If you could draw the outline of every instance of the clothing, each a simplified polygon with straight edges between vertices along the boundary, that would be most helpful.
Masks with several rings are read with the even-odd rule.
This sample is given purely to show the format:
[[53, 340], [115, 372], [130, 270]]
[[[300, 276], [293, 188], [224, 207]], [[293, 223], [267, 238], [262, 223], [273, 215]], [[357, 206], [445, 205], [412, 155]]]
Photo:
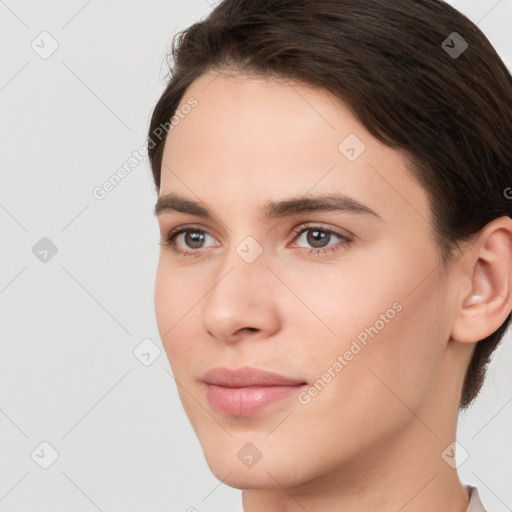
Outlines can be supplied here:
[[470, 499], [468, 507], [466, 512], [486, 512], [485, 508], [484, 508], [479, 495], [478, 490], [476, 487], [469, 485], [465, 485], [465, 487], [468, 492]]

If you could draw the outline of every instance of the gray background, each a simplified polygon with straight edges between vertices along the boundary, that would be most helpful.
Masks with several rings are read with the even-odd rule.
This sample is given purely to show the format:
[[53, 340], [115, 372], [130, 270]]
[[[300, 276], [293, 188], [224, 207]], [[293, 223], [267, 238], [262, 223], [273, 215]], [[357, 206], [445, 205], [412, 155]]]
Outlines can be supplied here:
[[[1, 226], [0, 321], [0, 512], [187, 511], [241, 511], [240, 492], [221, 484], [209, 471], [198, 442], [183, 411], [158, 334], [153, 307], [153, 287], [159, 247], [159, 231], [151, 210], [156, 199], [146, 157], [102, 201], [93, 198], [93, 188], [100, 186], [144, 144], [152, 108], [163, 89], [166, 71], [165, 53], [174, 33], [208, 13], [212, 7], [205, 0], [169, 1], [8, 1], [0, 1], [0, 222]], [[511, 464], [512, 448], [512, 345], [509, 333], [492, 360], [485, 387], [476, 404], [460, 418], [458, 441], [470, 455], [458, 468], [462, 482], [476, 485], [488, 510], [503, 512], [512, 508]], [[479, 25], [512, 68], [512, 0], [451, 2]], [[45, 236], [58, 248], [44, 263], [31, 250]], [[51, 36], [38, 36], [46, 30], [58, 44], [58, 49], [45, 59], [31, 47], [33, 40], [41, 52], [51, 49]], [[137, 359], [133, 352], [143, 339], [151, 354]], [[41, 467], [52, 462], [52, 451], [43, 441], [54, 447], [59, 456], [46, 470]]]

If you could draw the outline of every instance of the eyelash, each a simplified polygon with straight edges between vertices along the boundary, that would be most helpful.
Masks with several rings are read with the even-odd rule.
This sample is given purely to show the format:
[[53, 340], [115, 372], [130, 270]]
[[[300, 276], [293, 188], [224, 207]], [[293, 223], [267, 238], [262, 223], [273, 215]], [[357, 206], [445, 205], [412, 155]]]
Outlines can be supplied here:
[[[328, 246], [324, 248], [315, 248], [309, 249], [302, 247], [297, 248], [308, 252], [308, 254], [313, 254], [319, 257], [328, 253], [336, 253], [339, 249], [338, 244], [349, 246], [353, 241], [353, 239], [336, 231], [312, 224], [302, 224], [293, 230], [296, 238], [308, 231], [318, 231], [341, 238], [341, 240], [334, 246]], [[196, 257], [200, 255], [201, 250], [197, 249], [193, 251], [188, 251], [177, 248], [176, 239], [180, 234], [188, 232], [196, 232], [209, 234], [198, 226], [190, 225], [185, 225], [170, 232], [165, 239], [160, 242], [160, 246], [168, 247], [176, 254], [186, 257]]]

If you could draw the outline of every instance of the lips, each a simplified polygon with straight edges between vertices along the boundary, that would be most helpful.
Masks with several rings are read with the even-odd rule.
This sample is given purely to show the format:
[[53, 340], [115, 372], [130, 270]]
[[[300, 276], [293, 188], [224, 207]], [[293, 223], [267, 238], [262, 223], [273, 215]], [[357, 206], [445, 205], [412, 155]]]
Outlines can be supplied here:
[[306, 383], [302, 380], [293, 379], [275, 373], [248, 367], [233, 370], [226, 368], [217, 367], [206, 372], [203, 376], [203, 381], [209, 384], [226, 387], [265, 386], [292, 386]]
[[209, 402], [212, 407], [222, 413], [233, 416], [246, 416], [254, 414], [272, 403], [286, 398], [298, 393], [302, 387], [306, 385], [305, 381], [288, 377], [271, 372], [248, 367], [241, 368], [232, 370], [224, 367], [217, 367], [206, 372], [202, 379], [206, 386], [206, 395]]

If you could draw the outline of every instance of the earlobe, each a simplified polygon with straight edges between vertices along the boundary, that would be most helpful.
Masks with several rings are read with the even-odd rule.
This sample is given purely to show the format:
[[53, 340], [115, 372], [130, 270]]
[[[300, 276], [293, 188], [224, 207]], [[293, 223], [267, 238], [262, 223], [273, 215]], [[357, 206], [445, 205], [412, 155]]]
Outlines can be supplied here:
[[485, 338], [497, 330], [506, 319], [512, 308], [512, 220], [508, 217], [501, 217], [491, 222], [482, 230], [477, 242], [468, 249], [465, 259], [469, 264], [467, 277], [470, 281], [469, 293], [466, 286], [452, 329], [451, 339], [461, 342], [472, 343]]

